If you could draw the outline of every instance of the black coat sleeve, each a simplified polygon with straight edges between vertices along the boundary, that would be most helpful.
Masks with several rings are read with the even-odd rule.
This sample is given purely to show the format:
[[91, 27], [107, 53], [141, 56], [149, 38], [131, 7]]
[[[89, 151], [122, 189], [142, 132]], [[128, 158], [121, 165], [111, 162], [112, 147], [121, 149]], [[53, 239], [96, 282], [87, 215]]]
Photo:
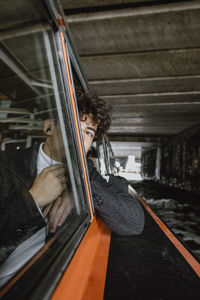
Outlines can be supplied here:
[[120, 179], [116, 180], [113, 177], [109, 184], [99, 173], [94, 166], [93, 162], [88, 158], [88, 167], [91, 185], [93, 199], [94, 205], [96, 211], [100, 216], [104, 223], [114, 232], [120, 235], [127, 235], [140, 234], [144, 227], [144, 215], [143, 210], [138, 200], [128, 193], [128, 184], [124, 183], [120, 185], [115, 183], [120, 182]]
[[2, 263], [17, 246], [27, 239], [41, 228], [46, 226], [44, 219], [40, 213], [30, 193], [26, 189], [20, 182], [17, 182], [12, 174], [7, 174], [7, 170], [4, 170], [4, 175], [0, 174], [0, 220], [1, 218], [0, 227], [0, 263]]

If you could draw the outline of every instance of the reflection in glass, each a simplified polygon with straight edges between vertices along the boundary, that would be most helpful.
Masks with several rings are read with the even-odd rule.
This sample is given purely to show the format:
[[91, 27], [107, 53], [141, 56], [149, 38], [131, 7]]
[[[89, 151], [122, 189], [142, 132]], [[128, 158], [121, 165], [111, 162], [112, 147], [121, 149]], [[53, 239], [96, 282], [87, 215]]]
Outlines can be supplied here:
[[80, 173], [71, 128], [66, 111], [62, 112], [60, 108], [66, 104], [63, 95], [62, 85], [59, 76], [59, 70], [52, 39], [52, 32], [40, 29], [41, 31], [4, 40], [0, 45], [0, 66], [2, 71], [0, 75], [0, 127], [1, 131], [0, 142], [1, 147], [0, 160], [0, 186], [1, 190], [0, 209], [1, 222], [0, 227], [1, 238], [0, 253], [0, 286], [2, 286], [16, 274], [44, 245], [51, 236], [56, 234], [57, 238], [62, 234], [62, 241], [67, 241], [87, 213], [87, 206], [85, 202]]

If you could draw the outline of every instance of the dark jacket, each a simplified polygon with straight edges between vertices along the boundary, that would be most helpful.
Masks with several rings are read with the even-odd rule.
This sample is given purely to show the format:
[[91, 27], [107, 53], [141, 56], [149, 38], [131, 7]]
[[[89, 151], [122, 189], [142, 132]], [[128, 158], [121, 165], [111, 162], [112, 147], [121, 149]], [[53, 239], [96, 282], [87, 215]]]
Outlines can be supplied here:
[[37, 153], [33, 148], [29, 148], [13, 152], [1, 152], [0, 157], [0, 262], [3, 262], [8, 256], [17, 246], [28, 238], [37, 231], [47, 225], [40, 213], [30, 193], [28, 192], [33, 183], [36, 176]]
[[[27, 239], [33, 234], [46, 225], [46, 224], [37, 207], [30, 193], [28, 192], [32, 185], [36, 176], [37, 164], [37, 151], [33, 148], [29, 148], [13, 152], [1, 152], [0, 157], [0, 234], [0, 263], [4, 261], [13, 250], [21, 243]], [[111, 177], [110, 180], [112, 184], [106, 182], [94, 167], [93, 162], [88, 159], [88, 167], [95, 210], [100, 216], [105, 224], [113, 231], [122, 235], [140, 234], [144, 226], [144, 215], [140, 203], [135, 199], [126, 191], [128, 182], [125, 182], [123, 179]]]
[[128, 193], [128, 181], [121, 177], [110, 175], [109, 182], [106, 181], [99, 173], [94, 166], [93, 162], [88, 159], [88, 167], [93, 198], [94, 206], [96, 211], [100, 216], [104, 223], [114, 232], [121, 235], [129, 235], [140, 234], [144, 227], [144, 215], [143, 210], [138, 200]]

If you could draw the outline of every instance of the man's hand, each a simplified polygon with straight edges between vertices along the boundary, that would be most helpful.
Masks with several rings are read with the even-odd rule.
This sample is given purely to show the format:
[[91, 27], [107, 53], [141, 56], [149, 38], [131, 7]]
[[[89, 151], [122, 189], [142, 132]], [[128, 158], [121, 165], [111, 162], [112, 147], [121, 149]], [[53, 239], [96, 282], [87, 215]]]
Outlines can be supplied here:
[[51, 203], [45, 208], [43, 212], [43, 216], [46, 217], [49, 213], [49, 230], [54, 233], [58, 227], [62, 226], [64, 222], [74, 206], [73, 195], [72, 197], [72, 192], [64, 191], [61, 196], [58, 197], [55, 201], [56, 202]]
[[51, 166], [44, 169], [42, 171], [36, 178], [33, 185], [29, 191], [37, 205], [40, 207], [46, 206], [47, 205], [59, 197], [63, 192], [66, 188], [66, 181], [65, 170], [64, 166], [60, 164], [56, 164], [56, 165]]

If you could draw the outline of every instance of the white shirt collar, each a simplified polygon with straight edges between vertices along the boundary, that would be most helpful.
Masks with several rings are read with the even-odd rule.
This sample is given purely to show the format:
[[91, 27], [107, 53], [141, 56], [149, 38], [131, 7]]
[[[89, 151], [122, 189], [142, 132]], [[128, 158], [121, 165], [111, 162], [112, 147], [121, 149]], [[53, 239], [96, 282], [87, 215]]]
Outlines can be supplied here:
[[40, 145], [38, 154], [37, 159], [37, 175], [39, 175], [43, 169], [52, 165], [56, 164], [60, 164], [62, 163], [55, 160], [50, 157], [43, 151], [43, 147], [44, 143], [41, 143]]

